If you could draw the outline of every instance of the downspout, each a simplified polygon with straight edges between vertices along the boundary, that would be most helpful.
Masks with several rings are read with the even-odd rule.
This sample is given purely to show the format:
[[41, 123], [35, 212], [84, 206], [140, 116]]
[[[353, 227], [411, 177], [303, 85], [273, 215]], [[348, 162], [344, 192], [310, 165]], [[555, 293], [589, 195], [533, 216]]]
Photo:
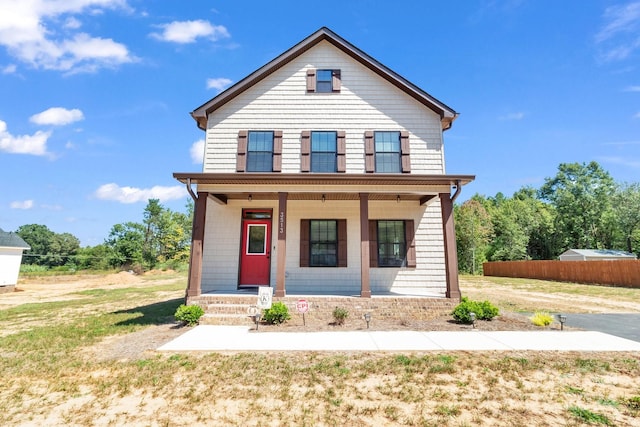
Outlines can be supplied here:
[[186, 188], [188, 192], [192, 198], [195, 204], [196, 201], [197, 203], [197, 197], [193, 191], [191, 187], [191, 178], [187, 178], [186, 187]]
[[456, 190], [452, 198], [451, 199], [452, 204], [454, 203], [456, 199], [459, 195], [461, 193], [461, 189], [460, 180], [456, 180], [456, 185], [455, 183], [456, 189]]

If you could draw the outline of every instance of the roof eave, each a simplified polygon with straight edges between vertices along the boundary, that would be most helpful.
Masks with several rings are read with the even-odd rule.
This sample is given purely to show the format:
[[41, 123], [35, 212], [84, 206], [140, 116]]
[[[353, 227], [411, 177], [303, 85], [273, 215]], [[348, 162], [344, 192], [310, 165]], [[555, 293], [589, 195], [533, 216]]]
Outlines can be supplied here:
[[432, 96], [341, 37], [326, 27], [322, 27], [312, 34], [277, 57], [210, 100], [195, 109], [191, 114], [200, 129], [206, 130], [207, 118], [209, 114], [262, 79], [267, 75], [275, 71], [291, 61], [322, 41], [326, 40], [353, 58], [417, 100], [440, 116], [443, 131], [449, 129], [458, 115], [457, 112]]

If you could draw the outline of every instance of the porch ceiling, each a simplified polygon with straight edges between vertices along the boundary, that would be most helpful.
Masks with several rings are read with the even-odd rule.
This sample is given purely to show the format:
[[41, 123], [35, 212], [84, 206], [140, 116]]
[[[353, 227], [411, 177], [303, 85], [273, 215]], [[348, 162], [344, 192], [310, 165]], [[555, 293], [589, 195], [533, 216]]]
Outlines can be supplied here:
[[256, 185], [277, 186], [284, 185], [289, 186], [293, 185], [310, 186], [344, 186], [349, 192], [358, 191], [358, 187], [381, 186], [385, 187], [406, 186], [423, 186], [427, 187], [440, 186], [466, 185], [475, 179], [475, 175], [447, 175], [443, 174], [425, 175], [401, 174], [332, 174], [298, 173], [289, 174], [277, 173], [174, 173], [173, 177], [184, 184], [189, 183], [199, 185]]
[[400, 201], [417, 201], [421, 204], [427, 203], [439, 193], [450, 191], [451, 186], [462, 186], [472, 181], [475, 177], [471, 175], [426, 175], [392, 174], [313, 174], [248, 173], [173, 173], [175, 178], [189, 187], [193, 184], [198, 185], [198, 191], [208, 192], [214, 200], [225, 203], [229, 200], [277, 200], [279, 192], [286, 192], [288, 200], [359, 200], [359, 193], [369, 193], [369, 200]]

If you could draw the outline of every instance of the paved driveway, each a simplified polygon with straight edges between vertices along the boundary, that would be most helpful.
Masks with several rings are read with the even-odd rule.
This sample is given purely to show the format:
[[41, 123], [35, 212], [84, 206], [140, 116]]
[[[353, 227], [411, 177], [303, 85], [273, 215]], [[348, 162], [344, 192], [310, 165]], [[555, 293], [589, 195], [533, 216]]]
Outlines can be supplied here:
[[576, 314], [568, 313], [566, 326], [601, 332], [640, 342], [640, 314], [636, 313], [618, 313], [596, 314]]

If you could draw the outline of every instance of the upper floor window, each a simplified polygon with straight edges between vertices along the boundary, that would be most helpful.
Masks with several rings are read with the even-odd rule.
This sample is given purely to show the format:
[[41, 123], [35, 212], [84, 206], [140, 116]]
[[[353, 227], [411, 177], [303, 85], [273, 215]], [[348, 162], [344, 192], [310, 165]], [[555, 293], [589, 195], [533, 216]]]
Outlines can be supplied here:
[[401, 172], [401, 160], [400, 137], [400, 132], [374, 132], [375, 158], [375, 171], [381, 173], [397, 173]]
[[409, 133], [405, 131], [365, 131], [365, 166], [366, 172], [387, 173], [407, 173], [411, 171], [410, 155]]
[[337, 167], [336, 157], [337, 149], [337, 137], [336, 132], [315, 131], [311, 133], [311, 172], [337, 172]]
[[271, 172], [273, 164], [273, 132], [265, 131], [250, 131], [248, 135], [247, 156], [247, 163], [246, 168], [247, 172]]
[[281, 168], [282, 138], [282, 131], [247, 131], [243, 130], [238, 132], [238, 149], [236, 171], [241, 172], [280, 172]]
[[345, 131], [303, 131], [301, 135], [301, 172], [308, 172], [327, 173], [342, 172], [346, 172], [346, 142]]
[[307, 69], [307, 79], [306, 77], [307, 92], [325, 93], [340, 92], [341, 86], [341, 74], [340, 70], [334, 69]]

